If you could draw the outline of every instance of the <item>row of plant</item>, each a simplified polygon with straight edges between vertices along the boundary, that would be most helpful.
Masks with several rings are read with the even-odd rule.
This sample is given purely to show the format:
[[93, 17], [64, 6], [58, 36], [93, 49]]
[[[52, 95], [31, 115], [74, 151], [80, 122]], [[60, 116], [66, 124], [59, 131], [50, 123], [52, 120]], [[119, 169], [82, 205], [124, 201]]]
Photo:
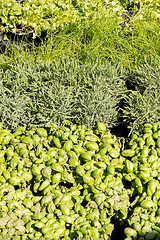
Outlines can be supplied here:
[[59, 124], [65, 120], [69, 120], [77, 124], [84, 124], [92, 130], [98, 121], [104, 122], [108, 129], [112, 129], [116, 126], [124, 125], [130, 132], [138, 133], [146, 121], [152, 123], [160, 120], [160, 112], [159, 108], [160, 102], [160, 82], [159, 78], [160, 70], [158, 63], [146, 64], [134, 71], [134, 75], [131, 76], [124, 72], [120, 65], [114, 65], [107, 61], [101, 63], [98, 59], [95, 61], [90, 59], [86, 64], [72, 58], [66, 57], [58, 61], [44, 61], [40, 59], [29, 59], [28, 61], [18, 60], [13, 64], [7, 65], [7, 69], [0, 69], [0, 120], [5, 127], [13, 130], [20, 126], [27, 125], [29, 129], [33, 126], [43, 126], [48, 123], [55, 123]]
[[[20, 16], [12, 16], [13, 7], [14, 3], [18, 8], [23, 8], [24, 5], [33, 5], [34, 13], [39, 25], [42, 20], [38, 19], [44, 15], [36, 12], [46, 3], [47, 8], [52, 4], [57, 4], [56, 8], [53, 9], [59, 8], [63, 12], [60, 6], [64, 4], [64, 12], [65, 10], [65, 6], [77, 4], [76, 11], [80, 19], [74, 22], [68, 24], [66, 19], [64, 28], [58, 26], [64, 23], [60, 19], [56, 30], [51, 29], [48, 33], [48, 38], [44, 38], [42, 42], [38, 37], [34, 40], [36, 44], [41, 42], [41, 47], [33, 48], [32, 51], [31, 57], [38, 55], [44, 59], [53, 59], [57, 58], [59, 60], [65, 55], [73, 57], [83, 62], [88, 61], [88, 57], [96, 59], [97, 55], [101, 61], [109, 60], [113, 63], [120, 63], [125, 70], [130, 72], [137, 67], [144, 63], [146, 57], [149, 62], [152, 56], [159, 62], [159, 53], [158, 46], [160, 45], [159, 16], [158, 18], [159, 1], [142, 1], [132, 4], [135, 1], [122, 1], [118, 2], [114, 1], [91, 1], [84, 2], [80, 1], [69, 1], [64, 3], [58, 2], [47, 2], [36, 1], [36, 3], [32, 3], [32, 1], [13, 1], [12, 3], [10, 1], [1, 1], [0, 14], [1, 23], [1, 31], [5, 33], [3, 40], [0, 44], [0, 52], [6, 51], [2, 59], [0, 57], [0, 63], [3, 63], [8, 60], [8, 50], [17, 48], [23, 44], [11, 42], [5, 37], [13, 39], [20, 39], [18, 32], [14, 34], [14, 30], [7, 26], [10, 24], [14, 25], [13, 21], [18, 21]], [[32, 29], [30, 37], [34, 31], [35, 37], [47, 36], [47, 31], [43, 36], [43, 26], [39, 26], [37, 31]], [[21, 59], [25, 53], [23, 52], [14, 54], [11, 50], [12, 53], [9, 58], [9, 61], [14, 61], [18, 54]], [[55, 20], [51, 21], [51, 27], [53, 27]], [[30, 10], [26, 10], [24, 14], [29, 14]], [[34, 20], [34, 16], [30, 17], [31, 21]], [[28, 48], [33, 44], [30, 41]], [[23, 48], [27, 48], [26, 42]], [[74, 14], [71, 14], [71, 18], [75, 16]], [[6, 18], [10, 18], [13, 20], [6, 20]], [[90, 17], [86, 17], [85, 15], [89, 14]], [[16, 47], [12, 47], [15, 43]], [[21, 27], [19, 25], [19, 32]], [[65, 19], [62, 15], [61, 17]]]
[[34, 33], [33, 38], [34, 38], [38, 35], [40, 36], [43, 31], [50, 33], [64, 28], [66, 25], [73, 24], [83, 21], [87, 19], [87, 21], [95, 21], [99, 18], [104, 17], [109, 14], [115, 14], [119, 18], [125, 10], [130, 9], [138, 12], [138, 13], [133, 21], [140, 20], [144, 15], [149, 14], [150, 17], [160, 19], [159, 5], [159, 1], [156, 2], [151, 0], [147, 1], [110, 1], [112, 0], [106, 1], [99, 0], [89, 1], [84, 1], [80, 0], [72, 1], [67, 0], [66, 2], [60, 0], [56, 1], [41, 0], [37, 1], [33, 0], [18, 1], [14, 0], [5, 0], [7, 1], [0, 0], [0, 16], [1, 28], [0, 30], [6, 32], [10, 30], [16, 33], [22, 34], [30, 31]]
[[[5, 33], [9, 31], [22, 36], [27, 31], [32, 34], [33, 38], [40, 37], [44, 31], [50, 38], [39, 47], [33, 47], [31, 52], [26, 52], [19, 48], [19, 43], [9, 42], [10, 46], [4, 37], [2, 44], [8, 50], [0, 58], [0, 123], [0, 180], [0, 239], [4, 240], [41, 239], [105, 239], [114, 238], [116, 224], [125, 231], [118, 239], [133, 240], [160, 240], [160, 202], [160, 169], [159, 165], [160, 153], [160, 122], [160, 82], [159, 51], [160, 40], [159, 21], [159, 1], [64, 1], [6, 1], [2, 0], [0, 10], [1, 31]], [[121, 136], [131, 134], [129, 138], [118, 138], [111, 134], [109, 130]], [[123, 132], [123, 126], [127, 131]]]
[[[112, 6], [112, 2], [110, 0], [108, 4], [102, 1], [91, 1], [93, 2], [87, 1], [49, 1], [45, 0], [37, 1], [34, 0], [30, 1], [23, 1], [9, 0], [7, 1], [1, 1], [1, 24], [2, 22], [1, 30], [7, 33], [10, 29], [13, 32], [22, 34], [29, 31], [34, 32], [33, 37], [34, 39], [37, 35], [41, 36], [41, 32], [48, 32], [50, 33], [62, 29], [68, 25], [72, 24], [76, 24], [81, 21], [87, 20], [88, 21], [96, 20], [96, 18], [99, 18], [101, 14], [105, 15], [108, 12], [110, 12], [107, 8]], [[120, 11], [123, 8], [119, 6], [118, 10]], [[113, 5], [111, 11], [114, 9], [114, 3]]]
[[25, 127], [18, 127], [15, 131], [11, 132], [7, 129], [0, 128], [0, 222], [0, 239], [7, 240], [12, 239], [16, 240], [27, 239], [67, 239], [82, 239], [87, 236], [90, 239], [108, 239], [112, 234], [115, 222], [119, 222], [124, 228], [125, 240], [156, 240], [160, 239], [160, 167], [159, 159], [160, 155], [160, 122], [152, 124], [144, 124], [143, 133], [139, 135], [133, 134], [130, 139], [129, 146], [126, 145], [124, 150], [124, 141], [111, 134], [106, 128], [105, 124], [99, 122], [95, 130], [90, 130], [84, 125], [77, 125], [66, 120], [61, 127], [54, 124], [49, 124], [44, 128], [33, 128], [27, 131]]

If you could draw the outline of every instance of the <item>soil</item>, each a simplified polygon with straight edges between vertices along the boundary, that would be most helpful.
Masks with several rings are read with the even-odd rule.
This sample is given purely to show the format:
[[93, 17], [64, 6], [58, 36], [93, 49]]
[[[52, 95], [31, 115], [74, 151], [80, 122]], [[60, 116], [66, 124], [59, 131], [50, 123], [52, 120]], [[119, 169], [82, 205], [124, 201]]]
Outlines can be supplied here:
[[119, 224], [115, 224], [114, 227], [114, 229], [111, 236], [111, 240], [124, 240], [125, 238], [124, 231], [124, 227]]

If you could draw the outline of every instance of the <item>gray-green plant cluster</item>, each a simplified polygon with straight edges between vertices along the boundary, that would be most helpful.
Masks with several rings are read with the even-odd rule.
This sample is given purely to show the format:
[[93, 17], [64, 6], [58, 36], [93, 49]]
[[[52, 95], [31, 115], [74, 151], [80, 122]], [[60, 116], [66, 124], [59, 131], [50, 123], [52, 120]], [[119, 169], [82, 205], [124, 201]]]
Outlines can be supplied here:
[[124, 98], [125, 106], [122, 111], [123, 119], [124, 119], [124, 123], [128, 124], [128, 126], [130, 129], [130, 133], [133, 132], [139, 132], [142, 128], [142, 127], [146, 122], [151, 123], [155, 123], [153, 122], [159, 121], [160, 117], [160, 67], [158, 63], [154, 61], [153, 60], [150, 64], [147, 62], [140, 67], [133, 71], [134, 75], [132, 75], [130, 82], [135, 89], [127, 92], [126, 96]]
[[84, 64], [77, 60], [65, 57], [59, 61], [45, 62], [39, 59], [25, 62], [17, 62], [5, 71], [1, 70], [0, 75], [0, 119], [7, 128], [14, 129], [20, 125], [26, 125], [29, 127], [36, 125], [40, 126], [52, 122], [60, 124], [64, 120], [70, 120], [78, 124], [85, 124], [89, 127], [93, 128], [98, 121], [104, 122], [108, 129], [117, 124], [118, 114], [119, 116], [118, 108], [124, 89], [126, 89], [125, 84], [124, 75], [121, 67], [113, 65], [107, 61], [103, 63], [99, 61], [88, 61], [88, 63]]

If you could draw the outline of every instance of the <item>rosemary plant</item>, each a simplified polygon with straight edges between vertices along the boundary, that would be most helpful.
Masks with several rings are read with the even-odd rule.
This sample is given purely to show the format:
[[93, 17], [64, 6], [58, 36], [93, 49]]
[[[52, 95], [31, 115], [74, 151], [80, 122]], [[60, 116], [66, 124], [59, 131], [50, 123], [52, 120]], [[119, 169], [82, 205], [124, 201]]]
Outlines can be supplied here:
[[13, 129], [20, 125], [27, 125], [29, 127], [36, 125], [40, 126], [52, 122], [60, 124], [63, 120], [67, 120], [80, 124], [85, 124], [89, 127], [94, 127], [97, 121], [101, 121], [105, 123], [108, 128], [118, 124], [117, 120], [119, 115], [118, 106], [121, 100], [125, 86], [125, 81], [123, 77], [123, 72], [121, 67], [117, 65], [113, 65], [107, 61], [102, 64], [99, 60], [93, 61], [91, 58], [88, 62], [83, 63], [73, 58], [66, 57], [58, 61], [44, 61], [39, 58], [26, 61], [25, 62], [19, 59], [15, 63], [11, 64], [9, 69], [0, 71], [0, 121], [2, 121], [5, 127]]
[[139, 91], [129, 91], [128, 96], [126, 93], [125, 100], [125, 106], [123, 110], [122, 108], [122, 113], [123, 119], [125, 124], [127, 124], [129, 129], [130, 129], [130, 134], [134, 132], [135, 133], [140, 133], [145, 123], [152, 123], [156, 122], [160, 120], [160, 88], [155, 87], [157, 86], [153, 86], [145, 89], [146, 90], [142, 93]]

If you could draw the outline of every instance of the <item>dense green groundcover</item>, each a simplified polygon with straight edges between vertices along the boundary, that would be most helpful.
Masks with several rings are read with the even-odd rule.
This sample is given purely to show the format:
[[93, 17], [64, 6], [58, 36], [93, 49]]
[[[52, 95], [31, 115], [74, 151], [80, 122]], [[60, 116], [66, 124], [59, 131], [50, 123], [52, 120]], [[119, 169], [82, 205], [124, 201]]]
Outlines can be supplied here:
[[143, 133], [139, 135], [133, 134], [129, 139], [129, 145], [126, 144], [125, 139], [116, 137], [109, 132], [104, 123], [99, 122], [94, 131], [89, 129], [84, 125], [79, 125], [73, 124], [69, 121], [64, 121], [61, 127], [55, 124], [48, 124], [43, 128], [33, 128], [27, 131], [25, 127], [20, 127], [12, 132], [2, 127], [2, 122], [0, 125], [0, 239], [12, 240], [39, 239], [62, 239], [66, 240], [75, 239], [108, 239], [112, 234], [114, 229], [114, 225], [118, 223], [124, 230], [123, 238], [126, 240], [160, 240], [160, 161], [160, 122], [152, 124], [146, 123], [144, 126]]
[[[34, 49], [30, 57], [32, 58], [37, 54], [44, 59], [60, 59], [65, 55], [70, 56], [85, 62], [92, 58], [96, 59], [98, 55], [101, 61], [109, 60], [113, 63], [120, 63], [123, 68], [128, 72], [132, 72], [133, 69], [140, 66], [145, 62], [145, 57], [150, 63], [152, 56], [159, 63], [159, 55], [160, 35], [159, 27], [160, 25], [159, 0], [155, 1], [150, 0], [146, 1], [117, 1], [103, 0], [84, 1], [80, 0], [74, 1], [63, 1], [59, 0], [55, 1], [40, 0], [24, 1], [8, 0], [6, 1], [0, 0], [0, 13], [1, 31], [5, 32], [3, 42], [6, 46], [5, 40], [11, 37], [17, 39], [19, 35], [12, 33], [21, 28], [29, 30], [34, 33], [35, 39], [35, 43], [40, 38], [43, 43], [38, 49]], [[8, 60], [13, 61], [13, 53]], [[20, 54], [15, 53], [14, 59]], [[21, 53], [20, 59], [25, 54]], [[51, 6], [56, 4], [56, 7]], [[8, 48], [10, 46], [8, 42]]]
[[[160, 74], [159, 55], [160, 35], [159, 26], [160, 14], [159, 10], [160, 2], [151, 0], [145, 1], [103, 1], [99, 0], [87, 1], [68, 1], [26, 0], [22, 1], [8, 0], [0, 0], [0, 30], [4, 37], [0, 47], [0, 80], [0, 129], [0, 240], [51, 239], [61, 239], [68, 240], [73, 239], [104, 240], [116, 237], [116, 226], [123, 231], [122, 236], [118, 235], [120, 240], [160, 240], [160, 121]], [[26, 42], [21, 42], [23, 48], [19, 48], [19, 42], [9, 41], [10, 36], [19, 39], [29, 31], [31, 36], [34, 40], [30, 51], [23, 51]], [[122, 128], [126, 129], [125, 133], [129, 133], [126, 139], [122, 137]], [[110, 132], [119, 131], [121, 137], [117, 137]], [[34, 46], [40, 39], [42, 41], [39, 47]], [[43, 34], [48, 38], [42, 39]]]
[[159, 65], [155, 60], [150, 63], [146, 62], [130, 74], [126, 73], [120, 64], [113, 64], [108, 61], [101, 62], [99, 58], [95, 59], [89, 59], [84, 63], [74, 58], [68, 57], [64, 57], [60, 60], [54, 59], [45, 61], [39, 57], [29, 59], [21, 58], [16, 59], [14, 63], [7, 64], [6, 68], [0, 70], [0, 121], [4, 123], [4, 127], [14, 130], [19, 126], [27, 125], [28, 129], [35, 125], [39, 127], [51, 122], [60, 125], [63, 120], [69, 120], [77, 124], [83, 124], [92, 129], [96, 126], [96, 123], [100, 121], [105, 123], [108, 129], [113, 129], [114, 126], [120, 127], [122, 125], [132, 133], [140, 133], [145, 122], [153, 123], [160, 120], [160, 93], [160, 70]]
[[125, 21], [124, 25], [128, 25], [128, 20], [133, 14], [133, 21], [141, 21], [147, 14], [149, 18], [160, 20], [160, 1], [147, 0], [147, 1], [142, 0], [137, 1], [119, 0], [111, 1], [113, 0], [94, 0], [90, 1], [84, 0], [75, 0], [77, 1], [65, 0], [66, 1], [58, 0], [54, 1], [48, 0], [23, 0], [25, 1], [7, 0], [6, 1], [0, 0], [0, 20], [1, 24], [0, 31], [8, 32], [10, 29], [13, 33], [24, 34], [28, 32], [33, 32], [33, 38], [41, 35], [41, 32], [47, 32], [49, 33], [63, 29], [67, 26], [77, 24], [80, 22], [86, 23], [87, 22], [94, 22], [107, 16], [107, 15], [114, 14], [116, 18], [120, 20], [121, 15], [128, 10], [127, 16], [123, 16]]
[[30, 127], [34, 125], [40, 126], [44, 126], [44, 124], [51, 122], [59, 124], [64, 120], [70, 120], [77, 124], [84, 124], [88, 127], [93, 128], [99, 120], [100, 121], [104, 122], [108, 129], [117, 124], [118, 116], [119, 114], [117, 110], [123, 93], [126, 88], [124, 78], [124, 74], [120, 66], [114, 66], [109, 62], [101, 63], [98, 59], [95, 61], [90, 60], [85, 64], [73, 58], [66, 57], [58, 61], [44, 61], [40, 59], [29, 60], [25, 62], [19, 61], [9, 66], [9, 69], [0, 71], [0, 119], [6, 128], [14, 129], [18, 126], [26, 125]]

